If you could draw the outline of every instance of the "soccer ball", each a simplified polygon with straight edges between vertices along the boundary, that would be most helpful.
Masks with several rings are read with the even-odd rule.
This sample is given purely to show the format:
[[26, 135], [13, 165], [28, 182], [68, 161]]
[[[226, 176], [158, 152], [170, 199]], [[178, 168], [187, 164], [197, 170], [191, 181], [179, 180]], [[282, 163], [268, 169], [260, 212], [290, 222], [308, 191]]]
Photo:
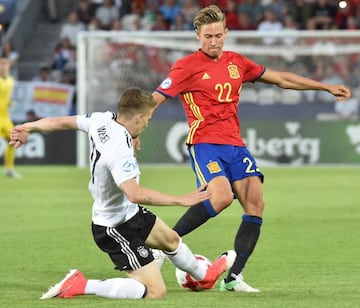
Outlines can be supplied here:
[[[176, 267], [175, 274], [176, 278], [179, 285], [183, 288], [190, 291], [203, 291], [204, 289], [199, 284], [197, 280], [187, 273], [177, 268]], [[202, 255], [196, 254], [195, 255], [196, 259], [200, 262], [204, 262], [209, 267], [212, 263], [208, 258]]]

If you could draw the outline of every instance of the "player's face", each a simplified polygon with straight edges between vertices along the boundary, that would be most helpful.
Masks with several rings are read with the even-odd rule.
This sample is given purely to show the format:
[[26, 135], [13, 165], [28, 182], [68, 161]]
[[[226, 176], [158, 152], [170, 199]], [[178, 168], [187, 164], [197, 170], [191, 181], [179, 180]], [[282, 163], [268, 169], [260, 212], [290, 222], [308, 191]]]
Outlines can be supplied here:
[[224, 42], [227, 35], [228, 30], [224, 26], [222, 22], [217, 22], [213, 23], [204, 25], [198, 30], [196, 32], [197, 37], [201, 44], [201, 50], [205, 53], [211, 58], [215, 60], [220, 58], [222, 54]]
[[149, 112], [150, 113], [140, 114], [138, 116], [138, 128], [137, 135], [138, 135], [147, 127], [149, 122], [151, 118], [151, 113]]

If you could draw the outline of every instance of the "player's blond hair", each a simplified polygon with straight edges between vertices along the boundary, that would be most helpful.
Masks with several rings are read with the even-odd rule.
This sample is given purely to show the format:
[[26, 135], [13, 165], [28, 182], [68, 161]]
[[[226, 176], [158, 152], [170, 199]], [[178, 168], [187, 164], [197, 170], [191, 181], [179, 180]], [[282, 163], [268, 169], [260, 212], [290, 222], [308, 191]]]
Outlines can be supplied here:
[[218, 6], [214, 5], [210, 5], [210, 6], [203, 8], [198, 12], [194, 18], [193, 25], [195, 29], [196, 30], [200, 30], [200, 28], [204, 25], [205, 25], [217, 22], [222, 22], [224, 26], [225, 29], [226, 27], [226, 20], [225, 15]]
[[119, 98], [118, 105], [118, 113], [124, 116], [132, 116], [136, 114], [143, 113], [148, 113], [151, 109], [155, 107], [156, 103], [152, 95], [148, 92], [136, 87], [132, 87], [125, 90]]

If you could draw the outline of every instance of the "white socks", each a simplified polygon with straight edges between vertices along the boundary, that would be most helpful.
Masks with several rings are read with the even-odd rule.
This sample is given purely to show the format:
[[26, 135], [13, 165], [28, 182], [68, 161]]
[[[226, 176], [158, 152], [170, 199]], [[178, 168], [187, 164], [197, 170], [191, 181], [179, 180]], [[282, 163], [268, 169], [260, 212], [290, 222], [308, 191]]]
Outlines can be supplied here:
[[188, 273], [197, 280], [201, 280], [205, 278], [207, 270], [206, 264], [202, 262], [197, 262], [196, 258], [192, 252], [185, 243], [182, 242], [181, 237], [180, 239], [179, 246], [175, 251], [171, 252], [164, 251], [167, 255], [170, 261], [178, 268]]
[[146, 289], [145, 285], [134, 279], [128, 278], [112, 278], [114, 279], [98, 280], [89, 279], [86, 286], [85, 290], [85, 294], [91, 294], [103, 297], [117, 299], [138, 299], [143, 298], [146, 294]]

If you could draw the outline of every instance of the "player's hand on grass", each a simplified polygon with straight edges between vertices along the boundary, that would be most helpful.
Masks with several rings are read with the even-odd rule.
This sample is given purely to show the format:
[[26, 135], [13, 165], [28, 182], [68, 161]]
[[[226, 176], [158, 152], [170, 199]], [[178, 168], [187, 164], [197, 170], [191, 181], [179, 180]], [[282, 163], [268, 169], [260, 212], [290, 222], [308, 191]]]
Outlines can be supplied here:
[[191, 206], [199, 203], [210, 198], [211, 194], [211, 192], [208, 188], [207, 190], [207, 184], [203, 184], [196, 190], [181, 197], [183, 199], [181, 203], [185, 206]]

